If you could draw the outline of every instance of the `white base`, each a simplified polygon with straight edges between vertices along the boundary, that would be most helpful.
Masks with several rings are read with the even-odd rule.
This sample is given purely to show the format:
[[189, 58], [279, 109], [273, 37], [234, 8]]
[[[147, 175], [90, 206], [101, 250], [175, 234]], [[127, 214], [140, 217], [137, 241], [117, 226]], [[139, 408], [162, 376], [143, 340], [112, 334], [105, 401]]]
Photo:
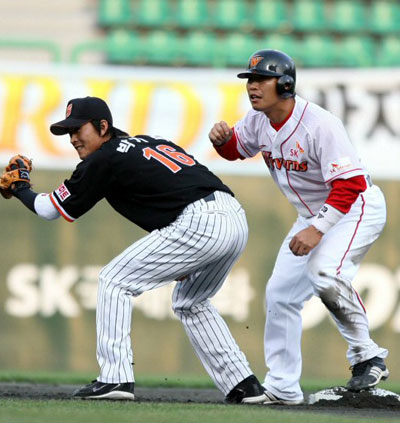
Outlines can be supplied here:
[[[327, 401], [339, 401], [343, 398], [346, 393], [350, 393], [347, 388], [343, 387], [335, 387], [320, 391], [310, 395], [307, 402], [311, 405], [316, 404], [322, 400]], [[372, 388], [367, 391], [362, 391], [363, 393], [367, 392], [370, 396], [375, 398], [380, 397], [391, 397], [396, 400], [400, 402], [400, 395], [396, 394], [396, 393], [378, 388]], [[357, 396], [358, 392], [351, 392], [352, 395]]]

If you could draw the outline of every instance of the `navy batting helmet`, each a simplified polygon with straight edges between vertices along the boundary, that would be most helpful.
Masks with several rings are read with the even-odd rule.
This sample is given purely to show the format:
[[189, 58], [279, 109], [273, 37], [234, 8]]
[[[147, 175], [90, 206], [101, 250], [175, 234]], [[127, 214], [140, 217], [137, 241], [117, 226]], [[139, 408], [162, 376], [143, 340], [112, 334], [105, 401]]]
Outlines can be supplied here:
[[248, 78], [252, 75], [262, 75], [276, 77], [278, 78], [277, 87], [278, 94], [284, 98], [294, 97], [295, 95], [296, 71], [295, 64], [292, 58], [280, 51], [276, 50], [259, 50], [252, 55], [249, 60], [248, 69], [244, 72], [238, 74], [238, 78]]

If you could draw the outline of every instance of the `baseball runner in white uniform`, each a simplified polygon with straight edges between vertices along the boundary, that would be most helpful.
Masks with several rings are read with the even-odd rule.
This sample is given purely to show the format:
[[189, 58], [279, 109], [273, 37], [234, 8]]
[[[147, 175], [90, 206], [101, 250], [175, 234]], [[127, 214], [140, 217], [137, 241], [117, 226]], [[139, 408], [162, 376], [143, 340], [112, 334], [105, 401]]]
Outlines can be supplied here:
[[247, 244], [248, 229], [245, 213], [229, 188], [216, 176], [177, 145], [166, 139], [144, 135], [132, 137], [114, 127], [111, 113], [106, 103], [96, 96], [69, 100], [65, 119], [50, 126], [54, 135], [68, 135], [81, 160], [71, 176], [49, 194], [37, 194], [31, 188], [29, 174], [32, 163], [21, 155], [11, 160], [0, 180], [0, 192], [6, 198], [16, 197], [27, 207], [41, 217], [51, 220], [61, 216], [71, 223], [91, 209], [98, 201], [105, 198], [114, 209], [133, 223], [148, 231], [148, 235], [130, 245], [101, 270], [99, 281], [96, 320], [97, 334], [97, 355], [100, 371], [97, 380], [77, 390], [74, 397], [90, 399], [134, 399], [134, 387], [133, 354], [130, 335], [133, 299], [146, 291], [177, 281], [173, 294], [172, 306], [176, 315], [180, 320], [199, 358], [215, 384], [226, 396], [226, 403], [261, 403], [267, 399], [263, 388], [252, 372], [245, 356], [236, 343], [224, 321], [210, 300], [220, 289], [227, 275]]
[[282, 244], [266, 289], [266, 322], [264, 343], [266, 364], [269, 368], [263, 383], [270, 403], [297, 404], [303, 402], [303, 394], [299, 384], [302, 364], [301, 351], [301, 336], [302, 330], [301, 311], [305, 301], [316, 294], [329, 310], [348, 346], [347, 357], [352, 367], [352, 376], [347, 385], [349, 390], [358, 391], [372, 387], [390, 375], [383, 360], [388, 354], [387, 350], [378, 346], [370, 337], [367, 316], [361, 300], [351, 283], [365, 254], [382, 231], [386, 218], [385, 200], [381, 190], [373, 184], [350, 141], [340, 120], [324, 109], [295, 95], [296, 72], [293, 60], [284, 53], [274, 50], [262, 50], [252, 54], [247, 71], [239, 74], [238, 78], [247, 78], [247, 90], [253, 109], [231, 129], [226, 122], [216, 123], [208, 135], [218, 153], [229, 160], [249, 158], [261, 153], [273, 179], [283, 193], [298, 212], [298, 217]]

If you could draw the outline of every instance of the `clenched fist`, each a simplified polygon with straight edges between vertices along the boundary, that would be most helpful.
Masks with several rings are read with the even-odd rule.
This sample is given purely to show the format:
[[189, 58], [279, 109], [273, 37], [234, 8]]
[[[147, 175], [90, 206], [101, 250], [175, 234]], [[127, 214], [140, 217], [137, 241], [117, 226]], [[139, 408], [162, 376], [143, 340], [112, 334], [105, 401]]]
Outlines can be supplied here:
[[233, 133], [233, 131], [224, 120], [219, 122], [214, 124], [214, 125], [209, 133], [209, 138], [214, 146], [221, 146], [227, 142], [232, 137]]
[[295, 234], [290, 242], [289, 247], [293, 254], [297, 256], [301, 256], [308, 255], [312, 249], [316, 247], [320, 241], [323, 235], [324, 234], [312, 225], [306, 228]]

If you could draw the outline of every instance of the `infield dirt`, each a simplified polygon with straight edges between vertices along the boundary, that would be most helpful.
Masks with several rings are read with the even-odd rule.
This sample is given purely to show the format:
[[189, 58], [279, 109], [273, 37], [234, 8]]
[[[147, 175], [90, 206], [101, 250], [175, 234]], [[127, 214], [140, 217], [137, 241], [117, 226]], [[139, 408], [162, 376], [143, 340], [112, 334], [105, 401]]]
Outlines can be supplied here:
[[[400, 409], [400, 402], [392, 397], [386, 397], [376, 398], [367, 391], [355, 394], [349, 392], [337, 401], [320, 401], [316, 404], [306, 404], [294, 406], [272, 405], [262, 407], [272, 407], [276, 409], [333, 414], [339, 414], [343, 416], [374, 417], [381, 418], [386, 417], [390, 418], [399, 417]], [[215, 389], [145, 388], [135, 387], [136, 402], [162, 402], [223, 404], [224, 400], [222, 393]], [[20, 383], [0, 383], [0, 399], [65, 400], [83, 401], [72, 398], [72, 393], [80, 385], [48, 384]]]

